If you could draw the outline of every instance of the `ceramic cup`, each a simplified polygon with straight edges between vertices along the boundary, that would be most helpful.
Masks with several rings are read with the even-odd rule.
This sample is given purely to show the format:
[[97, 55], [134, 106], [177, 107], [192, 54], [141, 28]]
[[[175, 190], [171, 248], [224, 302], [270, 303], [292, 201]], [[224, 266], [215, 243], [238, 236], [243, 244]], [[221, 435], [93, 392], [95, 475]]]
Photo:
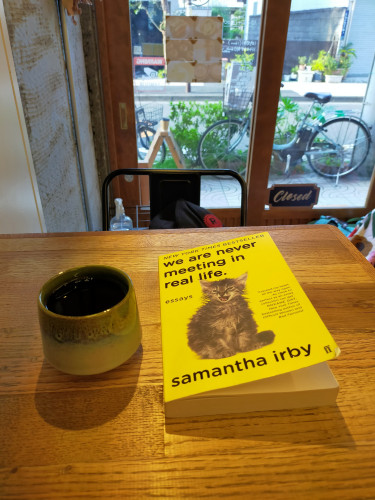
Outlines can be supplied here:
[[134, 354], [141, 342], [141, 331], [134, 287], [128, 275], [119, 269], [101, 265], [94, 265], [69, 269], [49, 279], [41, 288], [38, 299], [38, 311], [45, 358], [57, 369], [66, 373], [78, 375], [89, 375], [105, 372], [122, 364]]

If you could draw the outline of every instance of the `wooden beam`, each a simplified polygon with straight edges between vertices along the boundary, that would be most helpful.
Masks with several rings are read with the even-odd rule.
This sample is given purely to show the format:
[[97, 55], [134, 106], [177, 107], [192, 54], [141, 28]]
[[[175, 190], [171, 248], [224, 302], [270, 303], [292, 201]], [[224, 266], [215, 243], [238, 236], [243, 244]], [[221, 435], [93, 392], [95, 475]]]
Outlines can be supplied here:
[[264, 203], [267, 190], [268, 178], [279, 97], [288, 27], [291, 0], [264, 0], [261, 21], [259, 47], [257, 65], [257, 71], [250, 137], [249, 162], [247, 176], [248, 192], [247, 225], [261, 225], [264, 209]]
[[[111, 171], [121, 168], [136, 168], [138, 163], [137, 152], [134, 100], [133, 74], [131, 44], [130, 19], [129, 4], [128, 0], [121, 1], [95, 2], [103, 89], [110, 162]], [[117, 178], [113, 187], [115, 196], [125, 197], [126, 204], [136, 205], [139, 201], [138, 179], [131, 182], [125, 182], [122, 178]]]

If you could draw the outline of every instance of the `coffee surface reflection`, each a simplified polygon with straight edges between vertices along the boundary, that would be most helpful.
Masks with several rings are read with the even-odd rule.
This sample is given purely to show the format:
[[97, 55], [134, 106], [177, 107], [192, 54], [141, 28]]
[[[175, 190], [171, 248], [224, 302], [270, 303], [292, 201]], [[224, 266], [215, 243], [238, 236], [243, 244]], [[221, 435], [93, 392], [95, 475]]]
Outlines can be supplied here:
[[56, 289], [48, 298], [46, 304], [47, 309], [54, 313], [66, 316], [85, 316], [99, 313], [109, 309], [121, 301], [126, 295], [128, 291], [128, 287], [125, 283], [121, 283], [114, 278], [110, 277], [91, 276], [87, 275], [76, 278]]

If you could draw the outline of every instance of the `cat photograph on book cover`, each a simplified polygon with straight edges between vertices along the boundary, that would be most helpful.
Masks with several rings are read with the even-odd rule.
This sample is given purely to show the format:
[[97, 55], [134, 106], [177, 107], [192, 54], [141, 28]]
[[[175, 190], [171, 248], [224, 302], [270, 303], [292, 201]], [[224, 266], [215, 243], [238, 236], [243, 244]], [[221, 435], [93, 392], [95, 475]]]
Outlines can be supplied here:
[[200, 281], [203, 298], [203, 305], [197, 310], [188, 323], [188, 346], [202, 359], [222, 359], [241, 353], [256, 350], [273, 343], [275, 338], [274, 332], [270, 330], [258, 332], [258, 328], [248, 303], [244, 296], [247, 279], [247, 272], [236, 278], [226, 278], [214, 281]]

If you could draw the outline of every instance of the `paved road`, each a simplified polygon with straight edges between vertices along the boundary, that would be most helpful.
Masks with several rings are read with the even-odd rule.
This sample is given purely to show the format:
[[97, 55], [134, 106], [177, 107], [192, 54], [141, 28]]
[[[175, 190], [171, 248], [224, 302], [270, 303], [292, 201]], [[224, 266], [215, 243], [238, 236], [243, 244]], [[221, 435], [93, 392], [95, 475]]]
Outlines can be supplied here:
[[[188, 93], [186, 84], [174, 83], [165, 83], [165, 81], [160, 79], [146, 79], [142, 80], [134, 80], [135, 94], [141, 97], [143, 101], [198, 100], [221, 100], [223, 95], [223, 88], [222, 84], [216, 83], [195, 83], [190, 85], [190, 90]], [[323, 82], [300, 83], [298, 82], [284, 82], [284, 86], [281, 90], [281, 95], [292, 97], [296, 99], [304, 99], [304, 94], [309, 91], [320, 92], [327, 92], [331, 93], [335, 101], [361, 102], [365, 95], [367, 85], [364, 83], [346, 83], [330, 84]]]

